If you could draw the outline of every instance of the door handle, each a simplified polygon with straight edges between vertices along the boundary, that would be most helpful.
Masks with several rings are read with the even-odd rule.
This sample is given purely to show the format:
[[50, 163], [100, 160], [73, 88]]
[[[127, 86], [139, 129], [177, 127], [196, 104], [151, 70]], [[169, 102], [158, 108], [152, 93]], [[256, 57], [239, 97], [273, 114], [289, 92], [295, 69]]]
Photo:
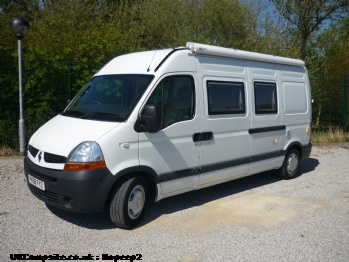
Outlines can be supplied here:
[[205, 141], [213, 140], [213, 132], [205, 132], [201, 133], [194, 133], [193, 138], [193, 140], [194, 142]]
[[194, 133], [193, 137], [193, 141], [196, 142], [202, 141], [202, 133]]
[[206, 132], [202, 133], [203, 135], [203, 141], [212, 140], [213, 138], [213, 132]]

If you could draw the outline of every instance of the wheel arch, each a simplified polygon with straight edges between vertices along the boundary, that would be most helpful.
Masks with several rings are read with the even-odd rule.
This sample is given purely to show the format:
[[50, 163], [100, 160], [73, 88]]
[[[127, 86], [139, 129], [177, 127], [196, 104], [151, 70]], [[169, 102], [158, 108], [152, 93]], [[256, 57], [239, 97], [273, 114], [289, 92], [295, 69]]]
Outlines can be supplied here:
[[303, 147], [301, 143], [297, 141], [294, 141], [287, 145], [287, 147], [282, 151], [284, 152], [282, 152], [285, 157], [288, 151], [289, 152], [290, 149], [295, 148], [297, 149], [300, 155], [300, 159], [302, 159], [303, 151]]
[[146, 180], [150, 194], [150, 196], [149, 200], [154, 201], [155, 201], [156, 198], [158, 194], [157, 185], [160, 181], [158, 176], [155, 171], [151, 168], [146, 166], [138, 166], [136, 167], [130, 167], [122, 170], [115, 174], [113, 184], [110, 188], [106, 201], [105, 205], [107, 206], [110, 202], [111, 198], [116, 187], [117, 187], [130, 177], [134, 175], [138, 175], [143, 177]]

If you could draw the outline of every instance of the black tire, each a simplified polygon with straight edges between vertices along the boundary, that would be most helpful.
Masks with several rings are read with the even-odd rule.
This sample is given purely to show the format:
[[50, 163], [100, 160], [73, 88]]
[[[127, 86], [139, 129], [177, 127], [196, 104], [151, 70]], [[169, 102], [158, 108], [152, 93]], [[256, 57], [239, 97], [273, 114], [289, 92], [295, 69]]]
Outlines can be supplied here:
[[116, 187], [113, 192], [109, 207], [109, 215], [112, 222], [117, 226], [121, 228], [129, 229], [134, 227], [139, 224], [143, 217], [145, 213], [147, 207], [148, 201], [148, 187], [145, 179], [138, 175], [135, 175], [125, 180]]
[[295, 148], [291, 148], [287, 153], [284, 160], [282, 167], [279, 169], [278, 170], [278, 176], [284, 179], [291, 179], [296, 177], [299, 169], [300, 163], [300, 155], [299, 151]]

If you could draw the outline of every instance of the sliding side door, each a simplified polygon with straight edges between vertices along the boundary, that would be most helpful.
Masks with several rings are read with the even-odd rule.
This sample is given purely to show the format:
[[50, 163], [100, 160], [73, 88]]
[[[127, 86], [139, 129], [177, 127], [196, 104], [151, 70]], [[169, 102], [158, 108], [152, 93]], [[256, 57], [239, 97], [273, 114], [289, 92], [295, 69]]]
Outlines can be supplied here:
[[203, 78], [202, 84], [204, 99], [204, 119], [201, 123], [201, 132], [197, 136], [196, 142], [200, 147], [200, 155], [201, 173], [199, 179], [199, 186], [204, 186], [230, 180], [247, 174], [249, 165], [250, 140], [248, 130], [250, 127], [250, 115], [247, 106], [247, 100], [248, 94], [246, 88], [246, 82], [244, 78], [240, 77], [233, 78], [223, 77], [210, 77], [208, 76]]

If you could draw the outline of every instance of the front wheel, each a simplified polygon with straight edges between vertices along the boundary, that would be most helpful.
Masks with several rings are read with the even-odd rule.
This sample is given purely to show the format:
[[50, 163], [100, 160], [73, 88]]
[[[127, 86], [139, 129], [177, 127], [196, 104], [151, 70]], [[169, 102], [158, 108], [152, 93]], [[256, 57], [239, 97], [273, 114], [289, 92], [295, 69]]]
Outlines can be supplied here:
[[299, 151], [295, 148], [291, 148], [287, 153], [284, 161], [282, 167], [278, 170], [278, 174], [281, 178], [286, 179], [291, 179], [296, 177], [297, 175], [300, 164], [300, 155]]
[[148, 187], [146, 181], [140, 175], [136, 175], [131, 177], [124, 181], [115, 188], [112, 197], [109, 208], [109, 213], [111, 220], [115, 225], [119, 227], [128, 229], [134, 227], [139, 224], [143, 217], [145, 213], [148, 201]]

